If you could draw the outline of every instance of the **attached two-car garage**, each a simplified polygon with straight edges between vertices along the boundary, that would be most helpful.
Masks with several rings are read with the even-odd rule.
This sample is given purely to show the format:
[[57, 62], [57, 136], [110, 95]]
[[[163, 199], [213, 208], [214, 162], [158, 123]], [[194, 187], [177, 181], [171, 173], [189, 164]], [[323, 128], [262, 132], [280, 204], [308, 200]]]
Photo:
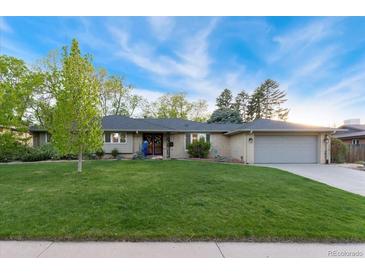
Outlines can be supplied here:
[[305, 136], [275, 135], [260, 135], [254, 137], [254, 162], [259, 164], [262, 163], [309, 163], [318, 163], [318, 136], [312, 135]]

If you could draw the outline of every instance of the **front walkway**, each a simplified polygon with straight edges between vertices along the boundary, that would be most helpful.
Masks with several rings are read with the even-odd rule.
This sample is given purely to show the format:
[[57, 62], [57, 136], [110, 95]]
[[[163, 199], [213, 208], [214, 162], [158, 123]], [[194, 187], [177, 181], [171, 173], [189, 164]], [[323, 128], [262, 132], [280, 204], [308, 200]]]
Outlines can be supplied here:
[[44, 258], [48, 257], [75, 258], [89, 257], [102, 258], [102, 257], [129, 258], [195, 258], [250, 257], [356, 257], [365, 258], [365, 243], [342, 244], [338, 243], [333, 244], [327, 243], [264, 243], [242, 242], [60, 242], [38, 241], [0, 241], [0, 257], [28, 257], [35, 258], [39, 257]]
[[365, 171], [357, 170], [352, 169], [337, 165], [330, 165], [308, 164], [266, 164], [260, 166], [264, 166], [276, 168], [283, 170], [305, 177], [327, 184], [331, 186], [364, 196], [365, 196]]

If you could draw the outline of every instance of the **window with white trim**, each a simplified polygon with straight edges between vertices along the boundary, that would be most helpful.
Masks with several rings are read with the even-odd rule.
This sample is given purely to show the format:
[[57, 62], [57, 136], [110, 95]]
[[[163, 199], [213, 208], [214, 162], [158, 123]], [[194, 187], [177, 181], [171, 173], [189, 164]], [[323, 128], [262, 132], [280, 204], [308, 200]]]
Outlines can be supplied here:
[[206, 141], [206, 134], [204, 133], [192, 133], [191, 136], [191, 142], [198, 141], [202, 139], [205, 141]]
[[355, 145], [359, 145], [359, 139], [352, 139], [352, 144]]
[[104, 135], [104, 142], [106, 143], [121, 144], [125, 144], [127, 141], [127, 134], [124, 132], [105, 132]]
[[209, 142], [210, 142], [210, 135], [207, 133], [186, 133], [185, 138], [185, 149], [187, 150], [189, 145], [193, 142], [196, 141], [203, 139], [204, 141]]

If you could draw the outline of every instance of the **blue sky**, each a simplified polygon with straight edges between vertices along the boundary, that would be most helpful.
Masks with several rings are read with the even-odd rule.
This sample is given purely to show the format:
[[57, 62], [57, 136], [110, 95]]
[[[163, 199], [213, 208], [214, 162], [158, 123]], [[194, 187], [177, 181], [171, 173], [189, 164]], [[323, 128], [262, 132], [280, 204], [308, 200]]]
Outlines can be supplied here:
[[154, 99], [166, 92], [186, 91], [190, 99], [206, 99], [213, 111], [216, 96], [225, 88], [229, 88], [235, 93], [243, 89], [250, 92], [268, 77], [280, 82], [282, 89], [286, 90], [289, 99], [287, 105], [291, 110], [289, 116], [290, 121], [330, 126], [341, 124], [342, 120], [350, 118], [361, 118], [365, 123], [365, 17], [165, 17], [0, 17], [0, 53], [14, 56], [24, 59], [29, 65], [46, 55], [48, 51], [68, 45], [73, 37], [78, 39], [83, 52], [91, 53], [94, 57], [95, 66], [106, 67], [111, 73], [123, 75], [128, 83], [133, 85], [137, 93], [144, 95], [150, 99]]

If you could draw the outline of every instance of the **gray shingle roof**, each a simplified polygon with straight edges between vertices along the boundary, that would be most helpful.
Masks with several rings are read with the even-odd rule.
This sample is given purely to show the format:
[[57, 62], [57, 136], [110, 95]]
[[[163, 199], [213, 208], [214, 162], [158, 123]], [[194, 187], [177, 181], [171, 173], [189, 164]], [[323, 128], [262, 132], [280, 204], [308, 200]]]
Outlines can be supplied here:
[[[221, 124], [217, 123], [203, 123], [182, 119], [172, 118], [174, 119], [160, 119], [148, 118], [144, 119], [140, 118], [133, 118], [117, 115], [110, 115], [102, 118], [102, 127], [104, 131], [129, 131], [152, 132], [220, 132], [229, 135], [237, 134], [241, 132], [262, 131], [295, 132], [295, 131], [304, 132], [322, 132], [347, 131], [342, 129], [337, 129], [325, 127], [318, 127], [280, 121], [265, 119], [259, 119], [251, 122], [238, 124], [230, 123], [225, 123]], [[30, 126], [30, 132], [41, 131], [45, 131], [47, 130], [34, 126]]]
[[347, 129], [355, 131], [365, 131], [365, 124], [355, 124], [353, 125], [344, 125], [338, 128], [344, 129]]
[[346, 133], [341, 132], [337, 134], [335, 134], [335, 137], [338, 138], [348, 138], [361, 137], [365, 137], [365, 131], [353, 131], [349, 132], [344, 132]]
[[202, 123], [181, 119], [153, 119], [149, 118], [145, 119], [137, 119], [114, 115], [109, 116], [105, 116], [102, 121], [103, 130], [137, 131], [143, 131], [174, 132], [222, 132], [228, 134], [236, 134], [240, 132], [261, 131], [282, 131], [321, 132], [331, 132], [337, 129], [332, 128], [311, 126], [286, 122], [266, 119], [259, 119], [252, 122], [239, 124], [227, 123], [223, 124], [211, 123], [212, 124]]
[[338, 138], [345, 138], [360, 137], [365, 136], [365, 125], [363, 124], [356, 124], [354, 125], [345, 125], [338, 127], [341, 129], [346, 130], [346, 132], [339, 132], [335, 134], [335, 137]]
[[34, 126], [30, 126], [29, 129], [30, 132], [47, 132], [47, 130], [39, 126], [33, 125]]
[[148, 131], [171, 132], [178, 132], [201, 131], [222, 132], [226, 132], [237, 129], [243, 124], [234, 124], [230, 123], [224, 124], [215, 124], [201, 123], [183, 119], [171, 118], [173, 119], [160, 119], [148, 118], [144, 119], [136, 118], [132, 118], [121, 116], [113, 115], [103, 117], [102, 122], [102, 126], [104, 130], [110, 130], [133, 131]]

